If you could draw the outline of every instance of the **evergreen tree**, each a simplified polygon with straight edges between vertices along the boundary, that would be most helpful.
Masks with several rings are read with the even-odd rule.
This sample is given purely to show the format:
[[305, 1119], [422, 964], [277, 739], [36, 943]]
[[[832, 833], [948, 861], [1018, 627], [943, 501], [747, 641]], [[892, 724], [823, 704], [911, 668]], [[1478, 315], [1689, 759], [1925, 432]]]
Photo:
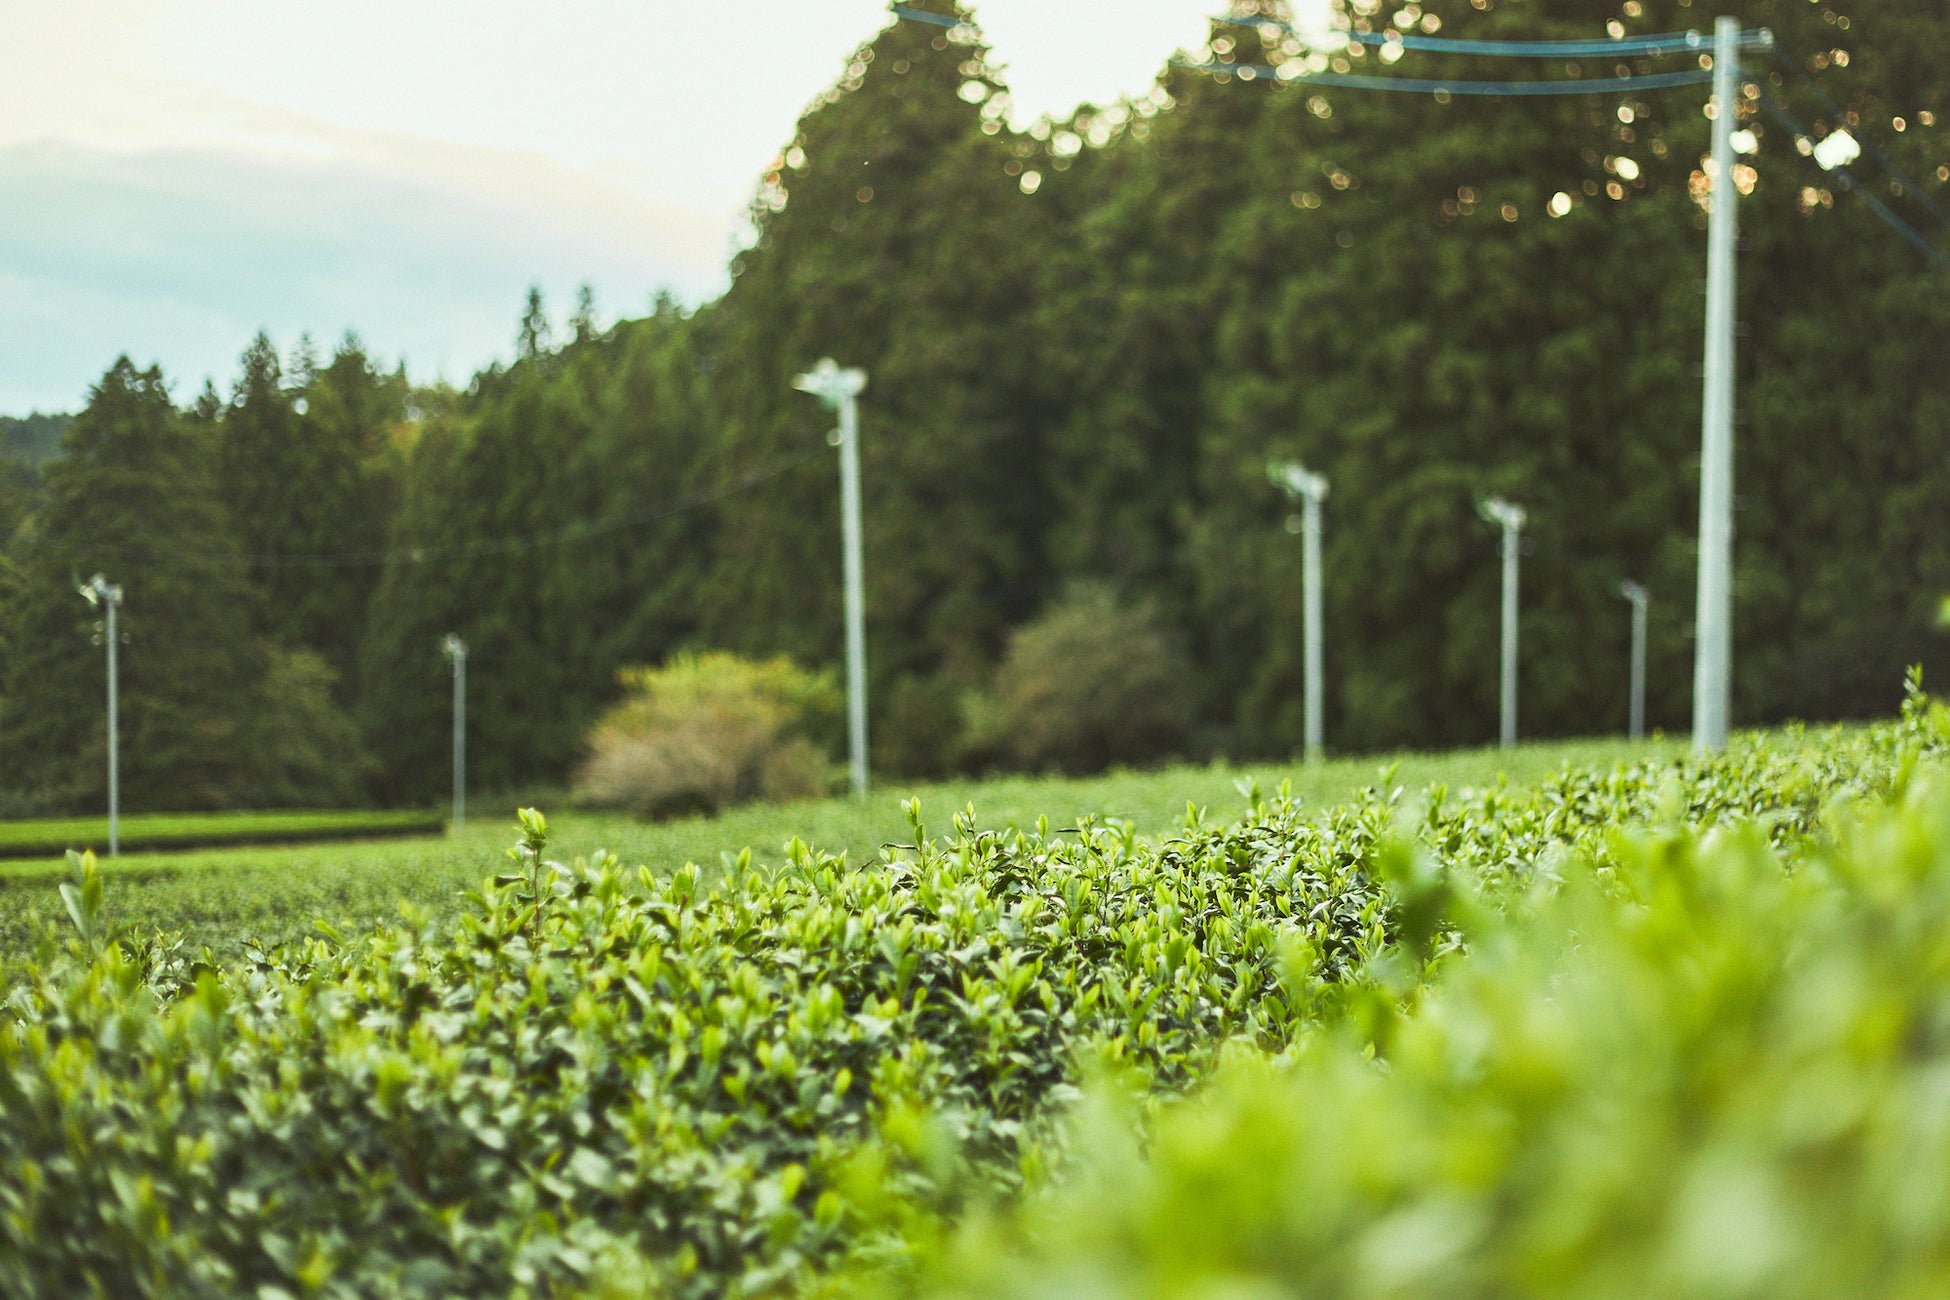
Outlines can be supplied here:
[[23, 418], [0, 416], [0, 461], [13, 461], [35, 467], [57, 455], [61, 439], [73, 417], [65, 415], [44, 415], [36, 413]]
[[233, 507], [239, 540], [247, 555], [279, 553], [294, 499], [308, 491], [292, 395], [285, 390], [281, 359], [266, 334], [260, 332], [246, 349], [228, 410], [222, 413], [219, 462], [220, 490]]
[[[438, 642], [446, 633], [460, 629], [465, 591], [442, 552], [427, 553], [448, 543], [447, 517], [466, 507], [457, 490], [464, 437], [451, 395], [430, 396], [429, 408], [400, 475], [400, 507], [392, 519], [387, 556], [361, 638], [356, 696], [359, 729], [378, 766], [377, 790], [385, 803], [406, 803], [432, 799], [447, 783], [450, 696], [446, 693]], [[483, 747], [474, 744], [473, 778], [479, 781]], [[470, 719], [470, 730], [478, 734], [479, 709]]]
[[13, 533], [32, 512], [39, 495], [39, 476], [33, 467], [20, 462], [0, 458], [0, 551]]
[[[318, 683], [356, 701], [389, 798], [431, 798], [446, 787], [446, 631], [470, 641], [474, 775], [486, 787], [562, 780], [623, 668], [700, 646], [834, 664], [841, 644], [838, 495], [824, 411], [791, 382], [824, 355], [861, 368], [869, 628], [877, 764], [919, 774], [956, 761], [963, 698], [987, 681], [1010, 635], [1075, 580], [1094, 580], [1184, 632], [1196, 666], [1179, 685], [1210, 723], [1197, 746], [1282, 754], [1300, 743], [1299, 553], [1265, 465], [1294, 456], [1328, 475], [1329, 741], [1338, 748], [1468, 743], [1494, 734], [1499, 564], [1474, 498], [1495, 490], [1529, 507], [1522, 609], [1524, 735], [1622, 727], [1627, 643], [1621, 577], [1653, 589], [1651, 721], [1677, 729], [1690, 722], [1704, 232], [1704, 87], [1550, 99], [1396, 96], [1246, 72], [1281, 63], [1377, 76], [1586, 79], [1693, 67], [1693, 58], [1521, 62], [1299, 41], [1277, 0], [1239, 0], [1196, 55], [1219, 72], [1169, 69], [1150, 95], [1013, 131], [1005, 91], [965, 10], [929, 0], [956, 28], [899, 20], [859, 49], [765, 176], [727, 296], [692, 315], [662, 300], [649, 318], [600, 330], [585, 286], [557, 352], [539, 289], [529, 291], [513, 366], [489, 368], [464, 393], [416, 396], [432, 411], [413, 439], [403, 376], [379, 374], [350, 340], [327, 365], [254, 342], [234, 395], [163, 422], [190, 452], [132, 472], [131, 485], [218, 446], [220, 482], [243, 537], [212, 533], [196, 549], [276, 558], [393, 549], [383, 571], [259, 562], [253, 627], [273, 644], [235, 683], [276, 680], [305, 746], [259, 757], [266, 786], [318, 788], [318, 755], [345, 751]], [[1750, 97], [1737, 110], [1759, 147], [1743, 164], [1736, 642], [1739, 721], [1887, 711], [1908, 662], [1947, 667], [1932, 602], [1950, 583], [1939, 505], [1950, 493], [1950, 378], [1936, 356], [1950, 324], [1950, 287]], [[1844, 127], [1879, 141], [1916, 180], [1902, 186], [1866, 157], [1854, 183], [1940, 241], [1950, 240], [1950, 35], [1930, 0], [1885, 0], [1876, 7], [1739, 0], [1742, 23], [1769, 27], [1828, 97], [1758, 53], [1747, 71], [1819, 134]], [[1344, 0], [1335, 12], [1346, 29], [1529, 40], [1698, 28], [1707, 16], [1686, 0]], [[21, 527], [0, 688], [0, 762], [39, 715], [14, 686], [48, 671], [41, 650], [86, 627], [86, 607], [50, 582], [48, 539], [68, 508], [55, 501]], [[160, 383], [121, 368], [104, 381], [88, 436], [132, 424]], [[138, 598], [148, 580], [121, 551], [101, 552], [100, 566]], [[57, 801], [79, 790], [86, 763], [34, 787]], [[35, 505], [0, 500], [0, 534]]]
[[[1756, 721], [1877, 715], [1896, 707], [1903, 667], [1920, 662], [1939, 685], [1950, 664], [1943, 638], [1935, 631], [1932, 594], [1950, 583], [1950, 541], [1942, 533], [1940, 504], [1950, 492], [1950, 387], [1940, 363], [1941, 340], [1950, 330], [1950, 273], [1930, 265], [1877, 220], [1866, 200], [1802, 156], [1791, 131], [1756, 110], [1742, 120], [1760, 135], [1751, 196], [1743, 200], [1743, 424], [1737, 429], [1736, 712]], [[1820, 94], [1775, 69], [1764, 85], [1813, 131], [1855, 130], [1935, 192], [1912, 193], [1869, 154], [1852, 168], [1857, 185], [1944, 244], [1950, 240], [1942, 114], [1950, 101], [1950, 38], [1936, 6], [1896, 0], [1843, 13], [1788, 3], [1758, 5], [1743, 21], [1767, 23], [1777, 32], [1783, 61], [1798, 61], [1821, 82]]]
[[593, 286], [585, 282], [578, 289], [575, 307], [569, 322], [573, 341], [577, 343], [587, 343], [599, 333], [595, 320], [595, 296]]
[[[0, 547], [0, 721], [4, 721], [7, 713], [6, 692], [13, 677], [11, 666], [16, 627], [20, 620], [19, 601], [25, 585], [21, 572], [4, 547]], [[12, 816], [19, 810], [14, 806], [18, 799], [21, 808], [31, 808], [32, 804], [8, 783], [0, 786], [0, 816]]]
[[517, 341], [517, 359], [533, 361], [541, 357], [548, 349], [550, 341], [550, 328], [544, 307], [541, 291], [539, 285], [532, 285], [529, 289]]
[[[1050, 335], [1046, 353], [1059, 371], [1063, 408], [1052, 420], [1046, 472], [1054, 498], [1048, 545], [1054, 567], [1066, 577], [1090, 576], [1154, 603], [1174, 626], [1183, 628], [1205, 663], [1233, 632], [1219, 610], [1197, 608], [1189, 544], [1197, 510], [1201, 448], [1210, 431], [1208, 377], [1223, 364], [1216, 337], [1228, 294], [1240, 291], [1217, 273], [1231, 247], [1221, 234], [1266, 169], [1253, 141], [1256, 125], [1268, 109], [1266, 95], [1192, 70], [1170, 66], [1150, 95], [1107, 111], [1090, 108], [1046, 133], [1054, 171], [1051, 200], [1065, 205], [1072, 237], [1047, 250], [1054, 267], [1038, 324]], [[1228, 16], [1248, 25], [1215, 22], [1195, 59], [1258, 66], [1273, 58], [1257, 19], [1285, 22], [1289, 9], [1273, 0], [1237, 0]], [[1213, 680], [1221, 671], [1189, 678], [1183, 686], [1207, 717], [1231, 704]], [[1254, 274], [1272, 274], [1280, 264], [1261, 255]], [[1063, 155], [1074, 153], [1078, 166], [1064, 174]]]
[[214, 490], [211, 447], [173, 408], [159, 371], [139, 371], [124, 357], [108, 370], [63, 440], [63, 455], [46, 469], [48, 503], [16, 545], [23, 582], [9, 618], [13, 636], [0, 689], [0, 764], [10, 790], [53, 812], [98, 808], [104, 795], [106, 736], [100, 617], [76, 595], [76, 581], [99, 570], [122, 587], [120, 676], [122, 789], [125, 808], [138, 811], [232, 806], [252, 801], [256, 787], [249, 721], [259, 709], [267, 658], [251, 634], [253, 595], [235, 565], [206, 561], [235, 550], [233, 527]]
[[[1603, 196], [1616, 102], [1577, 99], [1437, 100], [1297, 85], [1232, 86], [1266, 104], [1251, 149], [1287, 165], [1247, 175], [1218, 239], [1218, 344], [1205, 391], [1199, 514], [1191, 557], [1214, 678], [1235, 685], [1230, 711], [1244, 748], [1282, 750], [1299, 741], [1298, 547], [1277, 528], [1287, 507], [1265, 480], [1269, 457], [1298, 455], [1331, 478], [1328, 611], [1335, 642], [1334, 736], [1340, 745], [1461, 744], [1493, 735], [1499, 569], [1495, 534], [1475, 516], [1475, 498], [1495, 490], [1527, 503], [1532, 517], [1523, 604], [1525, 733], [1592, 729], [1593, 683], [1623, 679], [1616, 580], [1641, 574], [1668, 592], [1683, 562], [1647, 573], [1688, 497], [1677, 475], [1634, 473], [1634, 463], [1680, 464], [1696, 399], [1682, 380], [1698, 335], [1672, 309], [1692, 310], [1692, 205], [1662, 202], [1651, 154], [1636, 184]], [[1446, 34], [1537, 39], [1603, 30], [1527, 7], [1483, 13], [1461, 4], [1428, 6]], [[1413, 65], [1412, 76], [1518, 76], [1498, 64], [1452, 60]], [[1656, 135], [1658, 119], [1640, 102], [1638, 132]], [[1677, 599], [1659, 607], [1662, 628], [1679, 626]], [[1565, 217], [1549, 216], [1556, 193], [1577, 196]], [[1370, 52], [1363, 73], [1388, 75]]]
[[651, 317], [489, 376], [429, 422], [407, 465], [403, 505], [362, 653], [361, 714], [392, 794], [423, 797], [444, 788], [447, 693], [437, 642], [452, 630], [470, 645], [470, 776], [487, 789], [560, 781], [580, 757], [587, 727], [620, 693], [619, 669], [661, 661], [692, 639], [697, 623], [698, 586], [713, 534], [705, 459], [713, 426], [694, 323], [664, 299]]
[[[728, 474], [803, 455], [818, 446], [829, 417], [791, 382], [824, 355], [867, 370], [870, 385], [861, 407], [868, 623], [878, 763], [910, 772], [938, 766], [958, 727], [958, 697], [993, 664], [1008, 629], [1034, 613], [1050, 583], [1040, 546], [1048, 493], [1038, 468], [1046, 391], [1031, 325], [1040, 252], [1051, 236], [1020, 148], [1004, 125], [1007, 97], [965, 12], [956, 29], [899, 20], [856, 53], [839, 85], [812, 105], [754, 204], [754, 245], [734, 261], [735, 282], [718, 311], [715, 352]], [[754, 654], [786, 653], [805, 663], [837, 663], [841, 639], [838, 492], [829, 460], [755, 493], [730, 496], [706, 599], [705, 633], [716, 644]]]
[[392, 440], [407, 398], [404, 376], [376, 373], [356, 337], [348, 336], [327, 367], [320, 370], [307, 340], [294, 357], [293, 382], [288, 382], [272, 343], [261, 333], [244, 355], [241, 376], [229, 406], [221, 415], [221, 487], [233, 510], [255, 582], [262, 593], [263, 632], [278, 642], [316, 651], [344, 684], [350, 681], [375, 571], [357, 557], [381, 549], [395, 498], [398, 454]]
[[358, 649], [379, 570], [359, 557], [383, 550], [398, 499], [409, 387], [402, 369], [387, 374], [376, 369], [356, 336], [348, 334], [324, 369], [313, 369], [298, 395], [304, 405], [295, 428], [309, 466], [306, 500], [296, 505], [281, 531], [282, 547], [299, 554], [347, 557], [345, 561], [259, 569], [260, 581], [288, 605], [281, 638], [319, 654], [335, 679], [334, 697], [347, 701], [356, 671]]

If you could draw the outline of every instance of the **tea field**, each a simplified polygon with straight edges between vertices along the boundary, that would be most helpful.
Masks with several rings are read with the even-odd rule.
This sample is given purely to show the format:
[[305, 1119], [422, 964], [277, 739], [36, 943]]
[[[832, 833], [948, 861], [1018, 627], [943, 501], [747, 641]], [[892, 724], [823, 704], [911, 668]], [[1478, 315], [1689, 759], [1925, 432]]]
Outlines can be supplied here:
[[[953, 790], [930, 790], [894, 813], [842, 804], [753, 811], [716, 823], [640, 829], [523, 814], [518, 848], [463, 902], [451, 890], [496, 868], [496, 827], [439, 845], [362, 848], [319, 893], [275, 894], [268, 882], [321, 877], [323, 857], [195, 860], [12, 878], [9, 903], [55, 895], [60, 944], [10, 933], [0, 1060], [0, 1290], [8, 1294], [643, 1295], [1927, 1294], [1950, 1260], [1950, 718], [1915, 694], [1901, 719], [1869, 729], [1750, 737], [1706, 760], [1665, 748], [1521, 754], [1508, 781], [1495, 755], [1327, 767], [1281, 792], [1266, 773], [1197, 772], [983, 788], [971, 815]], [[225, 945], [151, 935], [171, 915]], [[366, 919], [388, 894], [413, 899], [403, 919]], [[757, 849], [729, 862], [701, 847]]]
[[[877, 793], [864, 803], [847, 798], [775, 807], [745, 806], [714, 817], [650, 824], [619, 815], [547, 808], [555, 854], [567, 861], [603, 850], [662, 875], [694, 862], [710, 879], [747, 849], [760, 867], [780, 864], [786, 843], [796, 837], [857, 865], [877, 860], [884, 845], [912, 838], [901, 804], [909, 796], [941, 815], [975, 804], [982, 825], [997, 828], [1074, 825], [1085, 815], [1130, 822], [1148, 837], [1166, 833], [1183, 821], [1188, 803], [1203, 807], [1214, 820], [1236, 819], [1242, 811], [1241, 784], [1272, 790], [1285, 780], [1306, 807], [1334, 804], [1383, 779], [1415, 789], [1432, 783], [1532, 785], [1563, 767], [1607, 764], [1632, 755], [1678, 757], [1683, 743], [1651, 740], [1638, 747], [1611, 740], [1518, 746], [1514, 749], [1335, 760], [1315, 767], [1188, 767], [1078, 779], [1017, 777], [906, 787]], [[514, 835], [514, 801], [494, 812], [477, 799], [468, 827], [457, 835], [398, 841], [199, 849], [185, 852], [141, 852], [99, 864], [113, 883], [104, 903], [110, 922], [144, 932], [158, 929], [181, 933], [189, 943], [234, 956], [246, 943], [302, 938], [317, 931], [316, 922], [352, 932], [397, 920], [404, 902], [433, 919], [452, 919], [465, 906], [465, 894], [496, 869]], [[59, 851], [13, 857], [0, 839], [0, 954], [26, 952], [48, 924], [66, 924], [56, 887], [68, 870]], [[254, 814], [193, 820], [208, 839], [241, 821], [246, 832], [256, 830]]]

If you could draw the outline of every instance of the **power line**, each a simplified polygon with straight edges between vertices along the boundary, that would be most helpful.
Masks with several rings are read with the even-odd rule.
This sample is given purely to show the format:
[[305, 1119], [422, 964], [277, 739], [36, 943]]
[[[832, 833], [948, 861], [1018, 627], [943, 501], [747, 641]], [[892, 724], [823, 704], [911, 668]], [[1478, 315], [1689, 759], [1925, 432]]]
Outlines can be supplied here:
[[1493, 81], [1416, 78], [1324, 72], [1288, 73], [1281, 68], [1262, 65], [1174, 60], [1174, 65], [1193, 71], [1294, 85], [1313, 85], [1413, 94], [1536, 97], [1616, 94], [1702, 84], [1713, 79], [1710, 69], [1575, 81]]
[[[1470, 40], [1403, 33], [1334, 30], [1330, 35], [1370, 46], [1394, 46], [1405, 50], [1496, 57], [1551, 59], [1594, 57], [1650, 57], [1706, 51], [1709, 43], [1696, 31], [1635, 37], [1573, 40]], [[1216, 24], [1244, 28], [1269, 28], [1310, 40], [1321, 33], [1306, 31], [1289, 22], [1264, 18], [1222, 17], [1211, 20]], [[1764, 30], [1742, 34], [1742, 50], [1770, 49], [1771, 37]]]
[[[1323, 72], [1287, 73], [1284, 68], [1264, 65], [1173, 60], [1177, 66], [1214, 75], [1234, 75], [1245, 79], [1413, 94], [1537, 97], [1631, 92], [1706, 83], [1714, 78], [1711, 69], [1577, 81], [1503, 81], [1451, 80]], [[1844, 189], [1859, 196], [1896, 233], [1934, 262], [1950, 266], [1950, 256], [1894, 211], [1843, 166], [1828, 169]], [[1454, 52], [1484, 53], [1510, 46], [1565, 48], [1566, 42], [1474, 42], [1415, 38], [1419, 44], [1410, 48], [1440, 48]], [[1780, 53], [1769, 32], [1761, 31], [1742, 43], [1744, 48], [1774, 49], [1784, 62], [1815, 90], [1832, 112], [1846, 119], [1846, 114], [1794, 60]], [[1914, 181], [1869, 140], [1860, 141], [1917, 200], [1941, 219], [1944, 214]], [[1811, 134], [1769, 94], [1762, 107], [1798, 137], [1807, 139]], [[1268, 20], [1220, 19], [1215, 21], [1243, 26], [1266, 25], [1293, 31], [1291, 25]], [[1372, 33], [1355, 33], [1354, 37], [1374, 43]], [[1696, 46], [1700, 38], [1689, 32], [1685, 37]], [[1409, 40], [1390, 36], [1375, 38], [1384, 41]]]
[[[1406, 50], [1502, 57], [1552, 59], [1595, 57], [1652, 57], [1704, 51], [1707, 43], [1698, 32], [1671, 33], [1644, 37], [1573, 40], [1505, 41], [1467, 40], [1408, 34], [1349, 31], [1333, 34], [1370, 46], [1397, 46]], [[891, 11], [901, 19], [947, 28], [963, 27], [964, 19], [898, 4]], [[1225, 17], [1213, 19], [1214, 24], [1246, 28], [1271, 28], [1295, 35], [1310, 36], [1289, 22], [1263, 18]], [[1743, 36], [1743, 49], [1766, 49], [1772, 38], [1763, 30]], [[1455, 93], [1498, 93], [1461, 91]], [[1694, 84], [1690, 81], [1666, 84]]]
[[[1915, 248], [1936, 263], [1950, 268], [1950, 254], [1931, 241], [1891, 209], [1843, 166], [1825, 169], [1836, 177], [1842, 188], [1860, 198], [1887, 224]], [[1799, 139], [1810, 139], [1810, 133], [1770, 94], [1762, 100], [1763, 109], [1780, 124]]]
[[137, 631], [121, 634], [121, 644], [137, 650], [152, 648], [167, 650], [184, 650], [207, 654], [230, 654], [239, 648], [239, 642], [216, 642], [155, 635]]
[[[1174, 65], [1191, 71], [1246, 79], [1409, 94], [1534, 97], [1627, 93], [1709, 83], [1713, 75], [1710, 69], [1613, 77], [1574, 82], [1453, 80], [1322, 72], [1290, 73], [1282, 66], [1173, 59]], [[1551, 59], [1594, 57], [1650, 57], [1703, 51], [1706, 43], [1698, 31], [1600, 40], [1470, 40], [1405, 33], [1348, 31], [1334, 34], [1363, 45], [1472, 56]], [[1860, 197], [1903, 238], [1934, 261], [1950, 263], [1950, 256], [1901, 218], [1846, 169], [1830, 169], [1844, 188]], [[1848, 115], [1794, 57], [1777, 44], [1770, 30], [1742, 32], [1738, 45], [1743, 52], [1769, 51], [1820, 98], [1831, 114], [1846, 123]], [[1950, 224], [1950, 215], [1871, 139], [1853, 136], [1901, 187], [1942, 224]], [[1265, 18], [1226, 16], [1211, 20], [1217, 25], [1274, 30], [1308, 37], [1291, 22]], [[892, 11], [900, 18], [946, 27], [960, 27], [963, 20], [897, 4]], [[1770, 99], [1765, 107], [1800, 137], [1810, 135]]]
[[903, 5], [896, 4], [891, 9], [898, 18], [951, 29], [963, 26], [964, 20], [952, 16], [939, 14]]
[[140, 563], [189, 566], [264, 568], [337, 568], [380, 567], [396, 560], [416, 565], [538, 550], [546, 546], [578, 542], [653, 523], [716, 503], [779, 477], [825, 453], [825, 448], [816, 448], [744, 473], [715, 488], [689, 493], [649, 507], [592, 520], [572, 522], [554, 529], [445, 546], [399, 547], [383, 550], [309, 554], [275, 553], [262, 554], [177, 552], [131, 549], [110, 550], [77, 544], [42, 543], [70, 553]]
[[[1871, 139], [1851, 133], [1851, 138], [1856, 139], [1878, 164], [1902, 186], [1905, 193], [1913, 197], [1941, 223], [1950, 224], [1950, 214], [1936, 204], [1923, 186], [1915, 181]], [[1845, 126], [1850, 125], [1850, 113], [1829, 96], [1817, 80], [1806, 70], [1800, 59], [1778, 46], [1775, 51], [1778, 60], [1816, 95], [1832, 116]]]

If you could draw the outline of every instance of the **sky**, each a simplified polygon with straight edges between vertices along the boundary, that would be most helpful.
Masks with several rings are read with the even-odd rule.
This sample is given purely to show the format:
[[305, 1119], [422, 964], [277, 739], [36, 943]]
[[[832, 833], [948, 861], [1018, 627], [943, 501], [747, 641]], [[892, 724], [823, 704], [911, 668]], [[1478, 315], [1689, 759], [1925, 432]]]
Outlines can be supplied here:
[[[642, 314], [660, 290], [694, 304], [718, 295], [751, 192], [812, 98], [839, 77], [850, 54], [890, 20], [886, 0], [756, 0], [744, 6], [668, 0], [307, 0], [0, 0], [0, 355], [0, 414], [75, 410], [118, 354], [161, 365], [179, 401], [191, 401], [209, 378], [228, 393], [243, 349], [261, 328], [288, 354], [306, 331], [324, 354], [350, 329], [384, 365], [404, 360], [415, 380], [464, 383], [478, 367], [510, 358], [526, 288], [538, 283], [557, 322], [584, 281], [595, 289], [599, 320]], [[1146, 90], [1174, 51], [1200, 42], [1217, 0], [1128, 0], [1104, 5], [1032, 0], [980, 0], [975, 9], [1023, 121]]]

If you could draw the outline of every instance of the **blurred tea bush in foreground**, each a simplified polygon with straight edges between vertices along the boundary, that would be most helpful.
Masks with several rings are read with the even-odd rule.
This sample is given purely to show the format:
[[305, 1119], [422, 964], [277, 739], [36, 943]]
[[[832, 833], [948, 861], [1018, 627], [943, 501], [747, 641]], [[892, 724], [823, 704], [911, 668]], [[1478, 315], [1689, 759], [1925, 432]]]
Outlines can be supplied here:
[[[1700, 834], [1678, 826], [1613, 830], [1603, 871], [1575, 867], [1504, 912], [1467, 885], [1445, 907], [1469, 946], [1417, 997], [1384, 962], [1373, 973], [1406, 996], [1306, 1035], [1283, 1053], [1235, 1050], [1200, 1096], [1146, 1113], [1128, 1088], [1104, 1082], [1071, 1125], [1072, 1163], [1054, 1188], [955, 1227], [906, 1219], [906, 1236], [923, 1247], [926, 1284], [903, 1272], [891, 1292], [945, 1296], [1807, 1296], [1940, 1294], [1950, 1271], [1950, 784], [1936, 767], [1900, 779], [1892, 802], [1830, 813], [1823, 832], [1775, 845], [1762, 820]], [[1941, 746], [1947, 723], [1911, 712]]]

